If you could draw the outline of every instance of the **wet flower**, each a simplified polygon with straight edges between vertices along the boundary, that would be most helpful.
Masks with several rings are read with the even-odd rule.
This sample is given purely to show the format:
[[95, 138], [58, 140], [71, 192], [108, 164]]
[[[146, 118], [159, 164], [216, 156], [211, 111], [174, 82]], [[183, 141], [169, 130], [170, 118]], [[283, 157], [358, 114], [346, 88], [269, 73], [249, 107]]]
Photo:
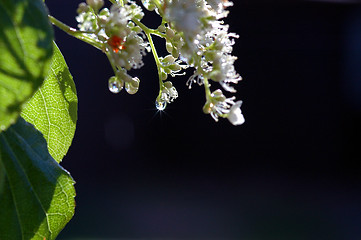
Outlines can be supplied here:
[[142, 58], [146, 53], [145, 48], [146, 50], [146, 45], [142, 37], [133, 32], [131, 32], [124, 40], [117, 36], [113, 36], [109, 39], [116, 39], [116, 41], [107, 41], [106, 49], [109, 54], [114, 65], [120, 68], [122, 67], [128, 70], [132, 68], [136, 69], [142, 67], [144, 64]]
[[178, 93], [176, 89], [170, 81], [168, 81], [164, 83], [164, 87], [161, 94], [160, 100], [165, 102], [170, 103], [175, 100], [178, 96]]
[[233, 5], [232, 2], [225, 0], [212, 0], [208, 1], [202, 0], [195, 0], [187, 1], [173, 0], [166, 8], [167, 17], [178, 31], [182, 31], [185, 43], [180, 49], [181, 57], [190, 65], [196, 68], [195, 74], [199, 74], [199, 77], [192, 76], [189, 82], [191, 84], [196, 78], [199, 82], [204, 77], [220, 83], [223, 88], [227, 91], [233, 92], [237, 91], [230, 85], [238, 83], [242, 79], [236, 71], [234, 67], [234, 63], [237, 57], [231, 55], [233, 48], [234, 38], [238, 38], [238, 35], [228, 32], [229, 27], [219, 20], [227, 15], [226, 7]]
[[136, 4], [131, 1], [127, 1], [132, 4], [123, 6], [118, 5], [114, 5], [110, 8], [110, 12], [105, 28], [105, 32], [108, 38], [105, 44], [105, 49], [109, 54], [111, 61], [116, 67], [120, 68], [124, 68], [128, 70], [132, 68], [140, 68], [143, 64], [142, 58], [146, 52], [145, 50], [147, 45], [141, 36], [139, 36], [137, 31], [134, 31], [134, 24], [132, 24], [131, 19], [137, 16], [142, 17], [138, 6], [134, 5]]
[[[133, 0], [118, 0], [109, 8], [102, 8], [104, 4], [103, 0], [87, 0], [79, 5], [77, 18], [78, 26], [88, 43], [92, 44], [106, 53], [116, 75], [108, 80], [109, 90], [116, 93], [125, 88], [130, 95], [138, 92], [140, 80], [127, 74], [129, 70], [143, 67], [143, 57], [147, 51], [152, 51], [158, 68], [160, 92], [156, 100], [157, 110], [164, 110], [165, 106], [175, 100], [178, 96], [178, 92], [170, 81], [165, 81], [170, 76], [183, 75], [182, 70], [190, 67], [194, 67], [194, 73], [186, 83], [190, 89], [193, 82], [205, 87], [207, 100], [203, 108], [204, 112], [211, 115], [214, 120], [218, 121], [219, 117], [226, 118], [234, 125], [240, 125], [245, 121], [240, 108], [242, 101], [235, 101], [236, 97], [226, 97], [219, 88], [211, 93], [211, 81], [219, 83], [226, 92], [237, 92], [232, 85], [237, 83], [242, 79], [236, 70], [234, 64], [237, 59], [232, 53], [235, 38], [239, 38], [237, 34], [229, 32], [229, 26], [224, 24], [221, 19], [228, 15], [227, 7], [232, 6], [233, 2], [226, 0], [141, 0], [147, 10], [154, 11], [163, 18], [161, 24], [155, 29], [149, 29], [141, 21], [144, 15], [141, 7]], [[158, 57], [151, 35], [156, 35], [165, 39], [168, 55], [164, 57]]]

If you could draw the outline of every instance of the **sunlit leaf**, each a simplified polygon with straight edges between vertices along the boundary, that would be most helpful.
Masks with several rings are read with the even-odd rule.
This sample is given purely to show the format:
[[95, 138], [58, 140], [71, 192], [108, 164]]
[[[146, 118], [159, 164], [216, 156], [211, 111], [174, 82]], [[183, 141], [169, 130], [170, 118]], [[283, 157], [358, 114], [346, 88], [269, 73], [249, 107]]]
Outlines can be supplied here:
[[0, 132], [5, 130], [11, 124], [15, 122], [20, 113], [22, 106], [35, 92], [42, 83], [48, 72], [51, 63], [53, 34], [47, 15], [47, 11], [42, 0], [0, 0]]
[[75, 204], [74, 199], [75, 191], [73, 186], [74, 182], [69, 173], [60, 166], [50, 155], [47, 149], [46, 142], [41, 133], [20, 117], [16, 123], [0, 134], [0, 239], [9, 240], [27, 240], [31, 239], [38, 240], [45, 240], [55, 239], [56, 237], [73, 215]]
[[77, 116], [77, 96], [74, 82], [63, 57], [56, 45], [54, 45], [54, 51], [51, 69], [43, 84], [29, 102], [21, 114], [24, 119], [34, 125], [36, 129], [37, 129], [43, 133], [45, 139], [47, 140], [49, 152], [56, 161], [60, 162], [70, 147], [75, 131]]

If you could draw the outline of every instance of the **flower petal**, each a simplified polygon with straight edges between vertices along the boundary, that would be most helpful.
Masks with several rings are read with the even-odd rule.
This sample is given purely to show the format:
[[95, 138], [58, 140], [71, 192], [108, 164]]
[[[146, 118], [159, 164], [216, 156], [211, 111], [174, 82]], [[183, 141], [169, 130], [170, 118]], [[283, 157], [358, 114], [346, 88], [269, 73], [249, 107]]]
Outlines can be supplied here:
[[230, 109], [230, 110], [227, 117], [230, 122], [234, 125], [240, 125], [244, 123], [245, 121], [245, 119], [240, 108], [242, 104], [242, 101], [237, 101]]

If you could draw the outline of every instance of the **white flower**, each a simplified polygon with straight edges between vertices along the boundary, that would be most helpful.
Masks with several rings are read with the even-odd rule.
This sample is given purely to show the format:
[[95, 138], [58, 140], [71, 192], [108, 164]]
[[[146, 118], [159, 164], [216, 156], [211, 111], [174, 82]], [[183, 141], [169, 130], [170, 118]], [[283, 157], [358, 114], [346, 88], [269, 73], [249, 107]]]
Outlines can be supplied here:
[[236, 71], [234, 67], [234, 62], [237, 58], [233, 56], [229, 55], [224, 55], [224, 57], [222, 60], [221, 67], [221, 71], [220, 71], [222, 75], [220, 83], [223, 88], [227, 91], [232, 92], [236, 92], [236, 91], [233, 87], [228, 84], [231, 83], [237, 84], [242, 78]]
[[204, 20], [209, 16], [209, 12], [207, 8], [204, 0], [190, 0], [186, 1], [182, 0], [172, 0], [167, 6], [165, 10], [165, 17], [172, 25], [177, 32], [182, 33], [182, 37], [185, 42], [180, 45], [182, 46], [180, 50], [182, 57], [186, 59], [189, 62], [191, 59], [193, 54], [197, 52], [197, 46], [199, 41], [196, 39], [205, 34], [204, 29], [206, 28], [205, 23], [208, 20]]
[[[142, 67], [143, 65], [142, 57], [145, 55], [145, 50], [147, 45], [144, 41], [142, 37], [138, 35], [138, 33], [132, 30], [129, 23], [133, 14], [140, 14], [139, 9], [135, 7], [131, 7], [134, 5], [128, 5], [122, 6], [114, 4], [110, 10], [110, 14], [108, 18], [106, 26], [105, 31], [108, 37], [105, 47], [106, 51], [110, 54], [112, 62], [118, 67], [122, 67], [128, 70], [132, 68], [136, 69]], [[131, 1], [127, 1], [133, 4], [135, 4]]]
[[244, 117], [240, 108], [242, 104], [242, 101], [237, 101], [230, 109], [227, 118], [233, 125], [240, 125], [244, 123], [245, 121]]
[[119, 5], [114, 4], [110, 9], [110, 14], [108, 18], [107, 23], [105, 30], [108, 36], [110, 37], [114, 35], [115, 35], [123, 39], [125, 39], [127, 36], [131, 31], [127, 26], [128, 22], [131, 18], [130, 13], [126, 8]]
[[178, 93], [176, 89], [170, 81], [168, 81], [164, 83], [164, 89], [162, 91], [160, 100], [165, 102], [170, 103], [175, 100], [178, 96]]
[[225, 97], [220, 89], [218, 89], [211, 93], [211, 94], [207, 99], [206, 103], [203, 107], [203, 112], [211, 115], [213, 119], [217, 122], [219, 117], [224, 117], [228, 116], [231, 106], [235, 104], [234, 100], [235, 98], [236, 97], [227, 98]]
[[191, 39], [195, 37], [201, 30], [201, 24], [200, 20], [204, 14], [202, 10], [198, 5], [200, 1], [194, 0], [185, 1], [183, 0], [172, 0], [166, 9], [166, 15], [167, 19], [174, 23], [177, 30], [182, 32], [186, 35]]
[[[237, 91], [228, 83], [232, 83], [236, 84], [242, 79], [239, 74], [235, 71], [234, 63], [237, 57], [231, 55], [234, 43], [234, 38], [238, 38], [238, 35], [233, 33], [228, 33], [229, 25], [223, 25], [218, 21], [213, 21], [212, 25], [213, 27], [205, 36], [204, 42], [206, 43], [205, 46], [210, 45], [213, 40], [213, 48], [206, 50], [205, 55], [208, 56], [205, 60], [203, 60], [202, 67], [205, 72], [208, 73], [208, 77], [214, 81], [219, 82], [226, 91], [233, 92]], [[205, 49], [207, 47], [202, 47]]]
[[96, 17], [93, 13], [88, 11], [89, 12], [81, 12], [76, 18], [76, 19], [79, 24], [78, 23], [78, 28], [82, 31], [87, 31], [92, 32], [90, 31], [95, 31], [96, 25]]
[[[226, 91], [233, 92], [237, 92], [230, 84], [236, 84], [243, 78], [235, 71], [234, 63], [237, 57], [231, 55], [234, 43], [234, 38], [238, 38], [238, 34], [228, 33], [229, 26], [224, 24], [220, 19], [226, 16], [225, 8], [234, 4], [227, 0], [190, 0], [186, 1], [176, 0], [172, 0], [166, 9], [166, 16], [173, 25], [177, 31], [183, 32], [183, 36], [185, 43], [180, 49], [181, 59], [196, 68], [195, 74], [200, 76], [192, 76], [188, 82], [189, 87], [196, 79], [201, 80], [205, 77], [219, 83]], [[200, 81], [198, 83], [202, 84], [204, 82]]]
[[233, 6], [233, 3], [227, 0], [207, 0], [207, 2], [211, 7], [217, 14], [217, 19], [225, 17], [228, 15], [228, 11], [225, 11], [224, 9], [230, 6]]
[[226, 118], [234, 125], [240, 125], [244, 123], [245, 121], [240, 108], [242, 104], [242, 101], [240, 101], [234, 102], [235, 98], [236, 97], [227, 98], [225, 97], [220, 89], [216, 89], [210, 96], [207, 100], [206, 104], [203, 107], [203, 112], [211, 115], [213, 119], [217, 122], [219, 117]]

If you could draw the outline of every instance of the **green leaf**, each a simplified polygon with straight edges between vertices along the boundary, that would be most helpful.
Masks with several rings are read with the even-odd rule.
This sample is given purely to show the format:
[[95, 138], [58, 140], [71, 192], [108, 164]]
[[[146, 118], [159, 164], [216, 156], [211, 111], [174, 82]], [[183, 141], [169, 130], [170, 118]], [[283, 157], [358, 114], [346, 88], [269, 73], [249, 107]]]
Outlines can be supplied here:
[[63, 57], [60, 51], [54, 43], [54, 51], [51, 69], [43, 84], [32, 98], [27, 104], [21, 115], [25, 120], [33, 124], [35, 128], [42, 132], [48, 144], [48, 149], [53, 158], [58, 162], [60, 162], [70, 147], [75, 132], [77, 116], [77, 96], [74, 82]]
[[38, 240], [45, 240], [55, 239], [59, 233], [73, 216], [75, 204], [74, 199], [75, 195], [74, 182], [69, 173], [65, 170], [52, 158], [48, 152], [45, 139], [35, 128], [20, 117], [16, 123], [0, 134], [0, 239], [9, 240], [27, 240], [31, 239]]
[[47, 16], [47, 11], [42, 0], [0, 0], [0, 132], [5, 130], [11, 124], [15, 122], [19, 115], [23, 104], [30, 98], [41, 85], [49, 69], [52, 55], [52, 48], [53, 32]]

